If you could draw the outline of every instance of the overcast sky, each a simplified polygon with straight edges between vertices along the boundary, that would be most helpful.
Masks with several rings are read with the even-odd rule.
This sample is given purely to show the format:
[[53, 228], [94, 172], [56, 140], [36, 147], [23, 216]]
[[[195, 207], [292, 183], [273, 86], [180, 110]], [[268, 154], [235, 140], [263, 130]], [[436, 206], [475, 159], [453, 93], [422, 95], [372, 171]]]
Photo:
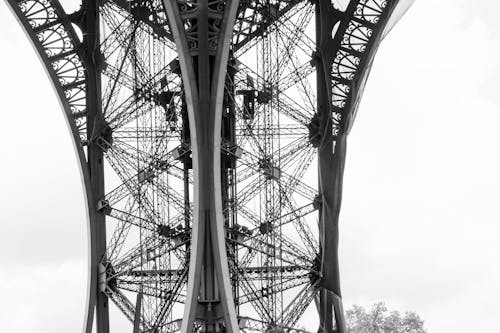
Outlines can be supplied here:
[[[341, 226], [341, 272], [346, 308], [354, 303], [364, 305], [383, 299], [391, 309], [418, 311], [430, 333], [498, 332], [500, 325], [500, 155], [500, 115], [499, 111], [500, 39], [499, 2], [495, 0], [419, 0], [380, 47], [356, 122], [349, 138]], [[0, 128], [0, 320], [2, 331], [21, 333], [75, 332], [81, 330], [86, 287], [86, 219], [79, 171], [63, 115], [49, 81], [28, 40], [5, 4], [0, 2], [0, 95], [2, 104]]]

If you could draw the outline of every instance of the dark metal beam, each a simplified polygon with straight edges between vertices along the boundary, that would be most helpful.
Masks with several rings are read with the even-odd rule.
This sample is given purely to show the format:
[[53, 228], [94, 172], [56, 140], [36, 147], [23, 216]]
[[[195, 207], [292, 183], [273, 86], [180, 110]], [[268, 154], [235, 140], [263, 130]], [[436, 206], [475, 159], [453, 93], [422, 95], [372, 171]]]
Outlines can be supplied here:
[[[92, 247], [91, 252], [91, 263], [94, 274], [102, 274], [98, 267], [106, 254], [106, 229], [105, 216], [96, 209], [98, 202], [105, 194], [104, 181], [104, 165], [102, 148], [91, 138], [96, 138], [106, 126], [102, 112], [100, 58], [100, 32], [98, 2], [93, 0], [85, 0], [82, 5], [85, 19], [85, 25], [83, 45], [86, 52], [86, 57], [85, 61], [87, 85], [86, 91], [87, 101], [87, 136], [90, 140], [88, 147], [88, 165], [92, 193], [89, 199], [93, 202], [90, 206], [89, 219], [91, 227]], [[104, 291], [105, 286], [99, 285], [96, 289], [91, 291], [96, 294], [96, 325], [97, 333], [109, 333], [109, 309], [108, 298]]]

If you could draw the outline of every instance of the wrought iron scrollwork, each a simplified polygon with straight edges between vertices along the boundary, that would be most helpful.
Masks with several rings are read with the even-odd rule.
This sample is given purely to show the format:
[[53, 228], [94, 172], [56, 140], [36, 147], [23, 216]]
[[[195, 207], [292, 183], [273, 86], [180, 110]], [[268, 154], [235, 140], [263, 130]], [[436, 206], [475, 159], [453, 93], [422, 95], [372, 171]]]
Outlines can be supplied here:
[[[353, 11], [344, 13], [349, 16], [345, 23], [345, 27], [342, 31], [338, 30], [334, 30], [333, 40], [338, 41], [339, 46], [333, 58], [331, 65], [331, 75], [332, 79], [331, 90], [332, 116], [334, 122], [333, 131], [333, 135], [336, 136], [348, 130], [349, 124], [345, 124], [344, 120], [349, 117], [348, 114], [355, 113], [357, 106], [355, 97], [363, 92], [358, 89], [359, 82], [369, 69], [369, 63], [373, 55], [374, 42], [383, 28], [383, 18], [388, 16], [388, 6], [394, 1], [382, 0], [360, 0], [353, 6], [347, 6], [347, 10], [351, 9]], [[333, 29], [338, 29], [338, 25]]]
[[83, 58], [77, 35], [71, 23], [58, 1], [40, 0], [25, 0], [11, 3], [14, 9], [19, 12], [22, 21], [36, 48], [41, 51], [40, 55], [46, 64], [46, 68], [53, 79], [56, 89], [70, 119], [79, 133], [81, 142], [86, 141], [86, 122], [85, 118], [86, 110], [86, 82]]

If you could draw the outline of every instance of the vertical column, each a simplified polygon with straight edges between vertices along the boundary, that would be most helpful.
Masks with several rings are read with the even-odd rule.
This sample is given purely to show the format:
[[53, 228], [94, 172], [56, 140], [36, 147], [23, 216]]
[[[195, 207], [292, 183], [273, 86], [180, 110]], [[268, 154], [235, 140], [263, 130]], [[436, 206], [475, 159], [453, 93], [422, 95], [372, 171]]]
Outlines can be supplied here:
[[320, 252], [321, 272], [318, 310], [320, 318], [320, 332], [336, 332], [341, 333], [345, 332], [340, 286], [338, 251], [339, 237], [338, 228], [342, 189], [342, 181], [345, 159], [346, 137], [342, 134], [334, 138], [333, 129], [331, 94], [331, 61], [333, 57], [332, 32], [334, 25], [341, 20], [341, 13], [334, 10], [330, 1], [318, 0], [316, 4], [316, 43], [318, 48], [316, 56], [317, 82], [317, 115], [321, 140], [318, 147], [318, 176], [321, 204], [319, 224], [320, 238]]
[[320, 285], [323, 289], [320, 293], [320, 310], [321, 323], [320, 332], [345, 332], [339, 278], [338, 241], [339, 241], [338, 228], [340, 209], [342, 197], [342, 184], [345, 160], [347, 136], [354, 120], [357, 109], [375, 53], [383, 35], [408, 8], [412, 2], [395, 0], [350, 1], [344, 11], [336, 10], [330, 0], [318, 0], [316, 7], [318, 57], [317, 66], [318, 106], [317, 122], [320, 129], [321, 138], [318, 147], [319, 187], [322, 204], [320, 212], [321, 272]]
[[177, 47], [188, 111], [192, 153], [194, 182], [193, 193], [194, 206], [187, 297], [181, 332], [192, 332], [196, 320], [203, 324], [205, 332], [235, 332], [239, 331], [230, 281], [226, 247], [221, 184], [221, 125], [224, 88], [233, 23], [235, 18], [238, 1], [219, 1], [195, 0], [179, 3], [175, 0], [164, 0], [171, 31], [174, 37]]
[[[90, 298], [94, 300], [96, 316], [96, 327], [98, 333], [109, 333], [109, 319], [108, 300], [105, 294], [99, 288], [99, 274], [104, 274], [98, 270], [106, 251], [106, 235], [105, 216], [97, 211], [97, 201], [104, 196], [104, 175], [103, 154], [102, 150], [93, 139], [97, 136], [104, 126], [104, 119], [102, 114], [101, 83], [99, 64], [101, 58], [100, 49], [100, 30], [98, 8], [98, 2], [94, 0], [84, 0], [82, 6], [85, 15], [84, 38], [83, 42], [87, 58], [85, 62], [87, 81], [86, 103], [88, 112], [87, 117], [88, 159], [88, 165], [91, 187], [91, 194], [88, 198], [88, 204], [91, 235], [91, 294]], [[92, 320], [87, 321], [87, 333], [91, 330]]]

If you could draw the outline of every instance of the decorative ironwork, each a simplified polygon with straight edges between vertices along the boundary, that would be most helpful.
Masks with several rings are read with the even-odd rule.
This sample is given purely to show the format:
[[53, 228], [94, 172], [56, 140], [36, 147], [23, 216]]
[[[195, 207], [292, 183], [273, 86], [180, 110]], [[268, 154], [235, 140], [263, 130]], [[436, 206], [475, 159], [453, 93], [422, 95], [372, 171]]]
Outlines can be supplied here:
[[20, 18], [22, 23], [28, 31], [51, 77], [61, 100], [67, 112], [73, 116], [69, 120], [73, 122], [80, 135], [81, 140], [85, 140], [85, 132], [86, 96], [85, 87], [86, 83], [84, 63], [85, 54], [81, 47], [81, 42], [68, 17], [58, 2], [46, 0], [28, 0], [26, 1], [12, 2], [11, 5]]

